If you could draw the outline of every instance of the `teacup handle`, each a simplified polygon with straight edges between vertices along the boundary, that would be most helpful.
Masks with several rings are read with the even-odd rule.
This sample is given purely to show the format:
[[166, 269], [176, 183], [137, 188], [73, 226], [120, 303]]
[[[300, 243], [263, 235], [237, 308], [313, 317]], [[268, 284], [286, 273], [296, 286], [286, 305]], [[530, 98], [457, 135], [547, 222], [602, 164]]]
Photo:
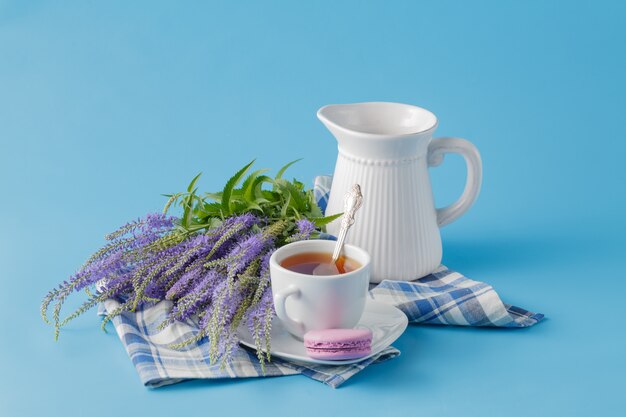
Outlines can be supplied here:
[[290, 285], [285, 289], [276, 293], [274, 296], [274, 305], [277, 315], [283, 322], [290, 332], [301, 335], [305, 334], [305, 327], [303, 322], [297, 319], [293, 319], [288, 316], [285, 306], [286, 300], [290, 295], [298, 299], [301, 295], [301, 291], [295, 285]]
[[465, 187], [463, 193], [457, 201], [446, 207], [437, 209], [437, 222], [440, 227], [444, 226], [452, 222], [462, 215], [475, 201], [480, 191], [482, 180], [482, 164], [480, 155], [476, 147], [470, 142], [464, 139], [451, 137], [445, 137], [432, 140], [428, 149], [428, 166], [437, 166], [442, 163], [446, 153], [455, 153], [461, 155], [465, 160], [467, 167], [467, 177]]

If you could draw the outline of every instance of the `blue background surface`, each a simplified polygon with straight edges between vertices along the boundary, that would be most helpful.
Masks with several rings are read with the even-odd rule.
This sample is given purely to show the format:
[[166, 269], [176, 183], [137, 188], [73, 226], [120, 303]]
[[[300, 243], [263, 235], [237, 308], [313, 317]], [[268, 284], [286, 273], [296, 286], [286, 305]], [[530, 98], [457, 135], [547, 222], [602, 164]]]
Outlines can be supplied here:
[[[78, 415], [223, 415], [232, 411], [252, 415], [386, 415], [624, 415], [626, 411], [625, 253], [626, 167], [626, 7], [624, 2], [549, 2], [545, 1], [417, 2], [217, 2], [205, 3], [94, 1], [55, 2], [0, 0], [0, 401], [1, 416]], [[259, 166], [275, 168], [297, 157], [306, 157], [290, 171], [301, 180], [333, 171], [337, 144], [314, 115], [321, 105], [372, 100], [396, 101], [422, 105], [439, 115], [439, 134], [467, 137], [481, 150], [484, 166], [483, 191], [477, 203], [463, 218], [443, 230], [445, 265], [493, 285], [505, 301], [548, 315], [546, 321], [530, 329], [514, 330], [411, 326], [395, 344], [403, 353], [398, 359], [366, 369], [336, 391], [302, 376], [254, 380], [191, 382], [156, 390], [144, 389], [115, 334], [102, 334], [95, 312], [82, 317], [62, 332], [59, 343], [39, 317], [39, 303], [45, 292], [74, 271], [103, 241], [102, 236], [127, 220], [162, 207], [165, 193], [180, 190], [200, 170], [202, 190], [218, 189], [232, 172], [256, 156]], [[430, 170], [438, 204], [452, 202], [463, 188], [464, 165], [458, 157], [448, 157], [442, 167]]]

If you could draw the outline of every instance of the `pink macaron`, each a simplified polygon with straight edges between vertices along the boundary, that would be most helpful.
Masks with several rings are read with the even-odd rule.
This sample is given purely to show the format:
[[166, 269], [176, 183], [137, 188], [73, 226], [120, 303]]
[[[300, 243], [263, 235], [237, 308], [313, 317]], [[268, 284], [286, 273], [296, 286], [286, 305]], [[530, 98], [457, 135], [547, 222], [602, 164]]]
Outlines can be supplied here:
[[304, 336], [304, 344], [310, 358], [321, 360], [340, 360], [355, 359], [369, 355], [371, 352], [372, 332], [368, 329], [338, 329], [316, 330], [307, 332]]

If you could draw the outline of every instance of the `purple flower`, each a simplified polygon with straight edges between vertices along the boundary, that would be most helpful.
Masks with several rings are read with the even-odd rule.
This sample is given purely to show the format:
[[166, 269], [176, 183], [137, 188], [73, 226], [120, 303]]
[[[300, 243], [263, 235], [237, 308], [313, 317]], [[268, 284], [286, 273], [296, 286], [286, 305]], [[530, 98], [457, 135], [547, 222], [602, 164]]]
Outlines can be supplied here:
[[244, 214], [238, 215], [227, 218], [224, 222], [221, 227], [222, 231], [228, 230], [232, 227], [242, 226], [245, 230], [253, 225], [258, 224], [262, 221], [258, 217], [251, 213], [246, 213]]
[[302, 219], [298, 220], [297, 219], [296, 224], [300, 233], [307, 236], [307, 237], [310, 236], [313, 231], [315, 231], [315, 227], [314, 223], [309, 220], [305, 218]]
[[255, 321], [260, 324], [264, 323], [267, 318], [268, 313], [273, 316], [274, 312], [273, 303], [273, 297], [270, 285], [264, 291], [258, 303], [254, 306], [250, 308], [246, 315], [246, 323], [252, 334], [254, 330], [255, 325]]
[[[90, 258], [80, 270], [47, 296], [42, 304], [42, 314], [45, 318], [48, 304], [56, 302], [53, 318], [57, 329], [60, 322], [59, 315], [60, 305], [69, 294], [101, 281], [105, 282], [103, 297], [116, 297], [131, 311], [138, 306], [167, 298], [173, 301], [173, 307], [164, 324], [200, 317], [201, 334], [211, 337], [211, 359], [228, 358], [237, 346], [237, 326], [242, 323], [255, 330], [257, 338], [268, 340], [271, 323], [274, 314], [269, 277], [269, 259], [275, 248], [274, 236], [279, 233], [273, 224], [250, 213], [225, 218], [221, 225], [204, 233], [178, 235], [175, 228], [176, 219], [162, 214], [148, 214], [143, 218], [128, 223], [107, 237], [109, 243]], [[316, 227], [310, 221], [303, 219], [296, 222], [297, 231], [292, 237], [308, 239]], [[258, 264], [259, 268], [249, 268]], [[251, 270], [255, 276], [248, 275]]]
[[316, 229], [315, 225], [309, 219], [304, 218], [296, 221], [297, 232], [291, 236], [287, 240], [288, 242], [292, 242], [309, 239], [311, 235]]
[[238, 273], [245, 269], [250, 263], [254, 259], [262, 252], [267, 242], [263, 237], [261, 233], [257, 233], [249, 236], [239, 243], [235, 244], [233, 248], [227, 256], [232, 260], [228, 268], [231, 273]]
[[186, 290], [190, 287], [192, 287], [195, 282], [202, 278], [204, 271], [202, 264], [184, 273], [171, 287], [166, 293], [165, 298], [171, 300], [186, 294]]
[[105, 236], [105, 240], [116, 240], [126, 235], [133, 233], [143, 234], [152, 233], [166, 229], [168, 230], [172, 228], [175, 219], [174, 217], [159, 213], [149, 213], [145, 217], [127, 223], [114, 232]]
[[210, 271], [192, 287], [194, 288], [184, 296], [176, 301], [175, 305], [172, 310], [171, 316], [177, 320], [186, 320], [198, 312], [199, 307], [208, 303], [213, 296], [213, 289], [220, 284], [219, 283], [221, 277], [214, 271]]
[[173, 226], [176, 218], [172, 216], [168, 216], [164, 214], [160, 213], [151, 213], [146, 215], [141, 228], [144, 233], [147, 232], [167, 230], [169, 231]]

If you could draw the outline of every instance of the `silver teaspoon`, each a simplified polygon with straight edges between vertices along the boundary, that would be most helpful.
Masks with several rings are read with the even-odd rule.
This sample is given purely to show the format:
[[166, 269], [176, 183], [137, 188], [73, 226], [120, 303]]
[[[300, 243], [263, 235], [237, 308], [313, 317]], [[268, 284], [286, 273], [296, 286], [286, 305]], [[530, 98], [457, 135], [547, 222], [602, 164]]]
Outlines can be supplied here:
[[338, 236], [330, 264], [319, 264], [313, 271], [313, 275], [334, 275], [344, 271], [340, 271], [337, 265], [337, 261], [339, 260], [345, 241], [348, 230], [353, 225], [355, 220], [354, 216], [358, 209], [361, 207], [363, 198], [359, 184], [354, 184], [350, 190], [346, 194], [344, 198], [344, 214], [341, 223], [341, 227]]

